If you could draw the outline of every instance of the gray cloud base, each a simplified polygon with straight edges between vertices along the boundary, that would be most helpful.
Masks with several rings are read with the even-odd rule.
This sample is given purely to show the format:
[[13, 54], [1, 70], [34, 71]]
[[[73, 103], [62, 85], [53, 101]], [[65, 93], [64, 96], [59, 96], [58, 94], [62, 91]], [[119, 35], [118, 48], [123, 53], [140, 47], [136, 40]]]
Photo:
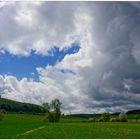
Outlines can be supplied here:
[[[45, 101], [48, 101], [54, 98], [60, 98], [63, 103], [63, 111], [67, 113], [71, 112], [76, 113], [86, 112], [89, 113], [94, 112], [111, 111], [109, 112], [123, 111], [140, 108], [139, 102], [140, 98], [140, 45], [140, 2], [73, 2], [69, 3], [65, 2], [44, 2], [39, 4], [34, 4], [28, 3], [24, 4], [20, 3], [21, 13], [18, 7], [14, 4], [2, 6], [0, 10], [0, 18], [2, 21], [0, 24], [0, 31], [1, 43], [0, 48], [6, 50], [15, 55], [24, 55], [22, 56], [30, 55], [31, 50], [43, 55], [47, 55], [47, 51], [56, 43], [62, 49], [71, 44], [73, 40], [69, 39], [73, 36], [78, 36], [78, 40], [80, 45], [80, 49], [78, 53], [64, 56], [66, 57], [54, 66], [46, 66], [46, 68], [36, 68], [40, 78], [39, 83], [25, 78], [18, 80], [13, 76], [1, 76], [0, 80], [1, 84], [0, 89], [1, 93], [5, 93], [3, 97], [24, 101], [31, 102], [39, 104]], [[60, 69], [71, 69], [76, 74], [68, 73], [61, 73]], [[23, 12], [25, 9], [29, 10], [29, 17], [25, 16]], [[26, 22], [21, 24], [20, 20], [23, 16]], [[30, 13], [29, 7], [34, 11]], [[26, 24], [27, 21], [29, 26], [25, 26]]]

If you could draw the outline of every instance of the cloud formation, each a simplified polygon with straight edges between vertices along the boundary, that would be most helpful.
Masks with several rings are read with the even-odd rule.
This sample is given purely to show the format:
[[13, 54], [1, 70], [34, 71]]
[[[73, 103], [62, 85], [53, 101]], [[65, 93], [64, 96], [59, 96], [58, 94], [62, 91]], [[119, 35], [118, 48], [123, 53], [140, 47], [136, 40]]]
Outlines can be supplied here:
[[61, 48], [65, 47], [71, 43], [75, 42], [73, 33], [75, 30], [75, 25], [74, 23], [75, 15], [74, 11], [76, 11], [76, 5], [72, 3], [66, 4], [68, 3], [56, 2], [22, 2], [8, 2], [10, 3], [5, 3], [1, 6], [0, 11], [0, 21], [1, 19], [0, 28], [0, 40], [1, 42], [0, 49], [5, 50], [15, 55], [20, 55], [25, 56], [30, 55], [31, 51], [33, 51], [38, 54], [47, 55], [47, 53], [54, 45], [61, 46]]
[[[85, 112], [89, 113], [107, 111], [113, 112], [122, 111], [139, 108], [140, 92], [139, 83], [140, 85], [140, 49], [139, 45], [140, 37], [140, 26], [139, 28], [140, 20], [140, 2], [59, 2], [22, 3], [17, 3], [5, 4], [0, 7], [0, 18], [2, 22], [0, 24], [0, 42], [1, 40], [0, 48], [9, 52], [12, 54], [25, 56], [30, 55], [32, 49], [36, 54], [47, 55], [49, 50], [56, 45], [63, 49], [70, 47], [72, 42], [78, 42], [80, 46], [80, 50], [76, 53], [65, 56], [63, 60], [54, 66], [47, 66], [44, 68], [36, 68], [40, 79], [38, 82], [25, 78], [21, 80], [17, 80], [17, 78], [13, 76], [1, 76], [0, 81], [1, 84], [0, 91], [5, 93], [5, 97], [22, 101], [31, 102], [39, 104], [54, 98], [60, 98], [63, 103], [63, 111], [67, 113], [71, 112], [76, 113]], [[68, 70], [65, 72], [61, 70]]]

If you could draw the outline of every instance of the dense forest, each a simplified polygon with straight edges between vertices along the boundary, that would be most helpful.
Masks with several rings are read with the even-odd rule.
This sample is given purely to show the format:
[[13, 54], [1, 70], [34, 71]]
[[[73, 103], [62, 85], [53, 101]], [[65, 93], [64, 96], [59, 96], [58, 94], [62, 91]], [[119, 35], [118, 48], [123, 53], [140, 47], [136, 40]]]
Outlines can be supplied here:
[[5, 112], [9, 112], [24, 113], [31, 113], [35, 114], [39, 113], [43, 113], [44, 111], [42, 107], [38, 105], [27, 103], [23, 103], [16, 101], [11, 100], [3, 98], [0, 98], [0, 109], [7, 111]]

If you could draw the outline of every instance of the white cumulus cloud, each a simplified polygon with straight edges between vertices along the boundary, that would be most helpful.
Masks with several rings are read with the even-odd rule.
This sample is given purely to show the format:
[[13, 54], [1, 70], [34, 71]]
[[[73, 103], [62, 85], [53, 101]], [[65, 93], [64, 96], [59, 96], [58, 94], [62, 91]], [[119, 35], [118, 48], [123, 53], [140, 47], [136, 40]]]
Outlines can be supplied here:
[[62, 61], [53, 66], [47, 66], [43, 68], [40, 67], [36, 68], [39, 76], [39, 80], [38, 82], [24, 78], [20, 80], [13, 76], [1, 76], [0, 81], [1, 84], [0, 91], [6, 94], [2, 95], [7, 98], [40, 104], [46, 101], [49, 101], [55, 98], [60, 98], [63, 104], [63, 111], [67, 113], [71, 112], [76, 113], [87, 112], [89, 113], [107, 111], [113, 112], [122, 111], [139, 108], [140, 90], [138, 86], [140, 79], [140, 61], [139, 38], [140, 34], [139, 29], [140, 19], [139, 21], [140, 12], [139, 3], [121, 2], [56, 2], [26, 3], [20, 2], [22, 3], [14, 3], [1, 6], [0, 11], [0, 37], [1, 45], [0, 43], [0, 48], [7, 51], [12, 54], [17, 55], [28, 56], [33, 51], [38, 54], [47, 55], [49, 50], [55, 45], [59, 46], [59, 49], [65, 49], [70, 46], [75, 41], [79, 43], [80, 47], [79, 52], [72, 54], [67, 54]]

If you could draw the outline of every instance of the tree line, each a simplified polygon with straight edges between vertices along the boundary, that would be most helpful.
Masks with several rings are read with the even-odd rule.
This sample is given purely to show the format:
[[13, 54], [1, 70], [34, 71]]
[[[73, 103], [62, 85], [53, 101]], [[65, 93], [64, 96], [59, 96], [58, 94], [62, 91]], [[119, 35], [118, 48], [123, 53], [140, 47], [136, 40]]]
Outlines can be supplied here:
[[0, 99], [0, 108], [1, 110], [5, 110], [7, 112], [13, 112], [23, 114], [23, 113], [27, 113], [38, 114], [43, 113], [45, 112], [42, 106], [37, 105], [28, 103], [23, 103], [7, 99], [1, 98]]

